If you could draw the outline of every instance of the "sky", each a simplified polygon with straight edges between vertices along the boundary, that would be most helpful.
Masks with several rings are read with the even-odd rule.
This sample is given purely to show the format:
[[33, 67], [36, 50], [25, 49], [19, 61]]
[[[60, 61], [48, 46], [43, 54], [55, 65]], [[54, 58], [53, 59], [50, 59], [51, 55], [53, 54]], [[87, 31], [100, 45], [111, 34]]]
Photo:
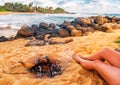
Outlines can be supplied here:
[[54, 8], [59, 7], [63, 8], [68, 11], [70, 12], [81, 13], [101, 13], [99, 14], [108, 13], [113, 13], [120, 14], [120, 0], [0, 0], [0, 5], [2, 5], [7, 2], [19, 2], [25, 4], [29, 4], [27, 3], [33, 2], [35, 7], [37, 4], [37, 6], [46, 7], [52, 7]]

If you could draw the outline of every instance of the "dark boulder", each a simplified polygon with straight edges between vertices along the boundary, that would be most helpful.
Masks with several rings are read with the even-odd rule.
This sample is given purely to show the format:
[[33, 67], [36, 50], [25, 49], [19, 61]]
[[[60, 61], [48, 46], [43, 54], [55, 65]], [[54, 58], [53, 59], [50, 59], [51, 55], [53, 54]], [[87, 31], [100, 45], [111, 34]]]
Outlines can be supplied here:
[[46, 34], [44, 37], [45, 40], [48, 40], [51, 36], [51, 34]]
[[34, 37], [35, 35], [38, 30], [38, 26], [36, 25], [32, 25], [31, 28], [34, 29]]
[[1, 36], [0, 38], [0, 42], [8, 41], [8, 40], [5, 36]]
[[61, 37], [69, 37], [70, 35], [70, 34], [67, 30], [63, 29], [59, 29], [58, 32], [58, 33], [60, 36]]
[[88, 18], [78, 18], [74, 20], [76, 21], [74, 22], [76, 22], [80, 25], [84, 27], [89, 26], [87, 25], [91, 24], [91, 20]]
[[71, 32], [71, 36], [81, 36], [82, 34], [83, 33], [79, 30], [72, 30]]
[[66, 31], [67, 29], [70, 33], [71, 31], [76, 29], [73, 25], [69, 25], [66, 27]]
[[55, 37], [59, 37], [59, 35], [57, 34], [50, 34], [50, 38]]
[[119, 24], [113, 23], [115, 24], [111, 24], [113, 25], [112, 28], [113, 29], [120, 29], [120, 24]]
[[101, 29], [101, 26], [99, 24], [96, 24], [92, 23], [88, 26], [95, 29], [93, 30], [97, 30]]
[[53, 30], [49, 30], [48, 33], [51, 34], [58, 34], [58, 30], [60, 29], [51, 29]]
[[112, 19], [112, 23], [117, 23], [119, 20], [120, 19], [115, 16], [113, 16]]
[[73, 21], [71, 23], [69, 23], [75, 27], [79, 25], [77, 22]]
[[41, 46], [45, 45], [45, 41], [43, 40], [33, 40], [29, 41], [26, 45], [25, 43], [25, 46]]
[[44, 39], [44, 35], [39, 35], [35, 36], [35, 39], [42, 40]]
[[91, 23], [95, 23], [96, 17], [94, 16], [93, 16], [89, 17], [89, 18], [91, 22]]
[[71, 38], [53, 38], [49, 40], [48, 44], [52, 45], [59, 44], [66, 44], [73, 41], [73, 39]]
[[80, 29], [82, 32], [83, 33], [90, 32], [94, 32], [94, 28], [88, 27], [84, 27]]
[[100, 30], [100, 31], [107, 32], [113, 32], [113, 28], [114, 24], [112, 23], [106, 23], [104, 24], [103, 24]]
[[35, 30], [33, 31], [37, 31], [38, 30], [38, 26], [34, 24], [30, 27], [33, 29]]
[[25, 37], [26, 40], [33, 40], [35, 38], [33, 37]]
[[105, 16], [106, 19], [111, 20], [113, 19], [109, 16]]
[[84, 27], [77, 27], [76, 30], [80, 30]]
[[70, 22], [66, 21], [64, 21], [62, 25], [62, 28], [66, 28], [69, 24], [70, 26]]
[[35, 30], [34, 36], [40, 35], [44, 35], [49, 33], [49, 30], [44, 30], [46, 29], [39, 28], [36, 32]]
[[76, 29], [80, 27], [81, 27], [78, 23], [75, 27]]
[[76, 25], [76, 30], [80, 30], [82, 27], [80, 25]]
[[23, 25], [18, 31], [18, 32], [16, 36], [17, 37], [29, 37], [33, 35], [34, 33], [34, 29], [33, 29], [30, 27], [26, 25]]
[[95, 20], [96, 24], [102, 25], [103, 23], [104, 25], [104, 17], [102, 16], [97, 16], [96, 18], [96, 22]]
[[54, 29], [55, 28], [55, 24], [54, 23], [50, 23], [49, 26], [50, 29]]
[[105, 18], [104, 19], [104, 23], [109, 23], [109, 20]]
[[112, 18], [108, 16], [103, 17], [106, 19], [108, 23], [111, 23], [112, 22]]
[[34, 35], [36, 39], [41, 39], [39, 40], [44, 39], [43, 37], [48, 34], [53, 35], [57, 34], [58, 36], [58, 29], [56, 29], [46, 30], [41, 28], [42, 29], [38, 29], [40, 30], [36, 31]]
[[120, 24], [120, 21], [118, 21], [117, 24]]
[[43, 22], [42, 21], [39, 25], [39, 28], [47, 29], [49, 26], [47, 23]]
[[59, 37], [59, 35], [57, 34], [46, 34], [44, 38], [46, 40], [47, 40], [54, 37]]

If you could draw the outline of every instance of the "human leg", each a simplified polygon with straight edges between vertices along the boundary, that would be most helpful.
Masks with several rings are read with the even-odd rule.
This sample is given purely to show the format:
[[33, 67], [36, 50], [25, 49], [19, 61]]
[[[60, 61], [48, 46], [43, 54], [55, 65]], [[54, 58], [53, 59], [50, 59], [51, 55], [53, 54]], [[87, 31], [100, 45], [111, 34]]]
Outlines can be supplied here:
[[95, 66], [93, 68], [101, 75], [104, 80], [106, 80], [106, 82], [110, 85], [120, 85], [120, 77], [119, 79], [120, 75], [120, 68], [103, 63], [105, 62], [99, 61], [92, 61], [96, 64], [92, 65]]
[[90, 60], [106, 60], [111, 64], [120, 68], [120, 53], [113, 50], [109, 48], [104, 48], [104, 49], [95, 54], [92, 55], [88, 57], [82, 57], [82, 58]]
[[117, 68], [117, 67], [106, 64], [103, 62], [99, 60], [92, 61], [83, 59], [78, 56], [79, 55], [74, 55], [73, 58], [78, 62], [85, 68], [89, 70], [96, 70], [107, 82], [111, 85], [120, 85], [119, 77], [120, 75], [120, 68]]

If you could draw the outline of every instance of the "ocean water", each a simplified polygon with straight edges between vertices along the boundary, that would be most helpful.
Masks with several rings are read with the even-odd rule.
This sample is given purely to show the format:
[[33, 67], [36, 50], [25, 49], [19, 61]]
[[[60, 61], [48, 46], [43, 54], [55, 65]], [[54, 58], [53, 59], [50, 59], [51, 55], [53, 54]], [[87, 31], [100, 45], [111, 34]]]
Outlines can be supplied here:
[[3, 36], [15, 35], [18, 29], [20, 29], [21, 26], [25, 24], [29, 26], [31, 26], [33, 24], [39, 25], [40, 22], [45, 22], [49, 24], [50, 23], [60, 24], [64, 22], [65, 21], [71, 21], [78, 17], [87, 17], [101, 15], [105, 16], [106, 15], [111, 16], [115, 16], [120, 17], [120, 14], [91, 14], [88, 13], [84, 14], [12, 14], [4, 15], [0, 15], [0, 36], [5, 35]]
[[26, 24], [30, 26], [30, 25], [35, 24], [39, 25], [40, 22], [53, 23], [57, 24], [61, 24], [62, 22], [66, 20], [67, 21], [71, 21], [80, 16], [84, 16], [83, 15], [77, 14], [11, 14], [7, 15], [1, 15], [0, 18], [0, 28], [5, 27], [11, 28], [14, 29], [18, 29], [24, 24]]

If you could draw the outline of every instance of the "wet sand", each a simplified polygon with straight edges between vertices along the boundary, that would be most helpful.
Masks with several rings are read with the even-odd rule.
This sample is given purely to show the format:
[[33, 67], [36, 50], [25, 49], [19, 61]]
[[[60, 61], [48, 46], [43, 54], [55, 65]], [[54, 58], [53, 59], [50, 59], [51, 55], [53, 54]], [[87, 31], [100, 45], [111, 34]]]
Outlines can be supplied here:
[[[79, 54], [88, 55], [90, 55], [97, 52], [105, 47], [109, 47], [113, 49], [114, 49], [120, 46], [119, 44], [114, 43], [114, 42], [120, 35], [120, 30], [114, 30], [114, 32], [112, 33], [99, 32], [97, 31], [88, 35], [88, 36], [77, 37], [73, 37], [74, 41], [70, 43], [66, 44], [54, 45], [40, 46], [24, 47], [24, 45], [29, 41], [24, 39], [19, 39], [17, 40], [4, 42], [0, 43], [0, 85], [106, 85], [105, 81], [95, 72], [89, 71], [85, 69], [80, 65], [75, 62], [71, 57], [71, 55], [75, 52]], [[27, 71], [25, 67], [20, 64], [19, 61], [21, 60], [24, 62], [31, 58], [31, 57], [38, 56], [40, 56], [39, 57], [47, 55], [55, 58], [60, 60], [64, 69], [62, 75], [55, 76], [54, 78], [45, 78], [47, 77], [41, 78], [36, 78], [35, 75], [32, 74]]]

